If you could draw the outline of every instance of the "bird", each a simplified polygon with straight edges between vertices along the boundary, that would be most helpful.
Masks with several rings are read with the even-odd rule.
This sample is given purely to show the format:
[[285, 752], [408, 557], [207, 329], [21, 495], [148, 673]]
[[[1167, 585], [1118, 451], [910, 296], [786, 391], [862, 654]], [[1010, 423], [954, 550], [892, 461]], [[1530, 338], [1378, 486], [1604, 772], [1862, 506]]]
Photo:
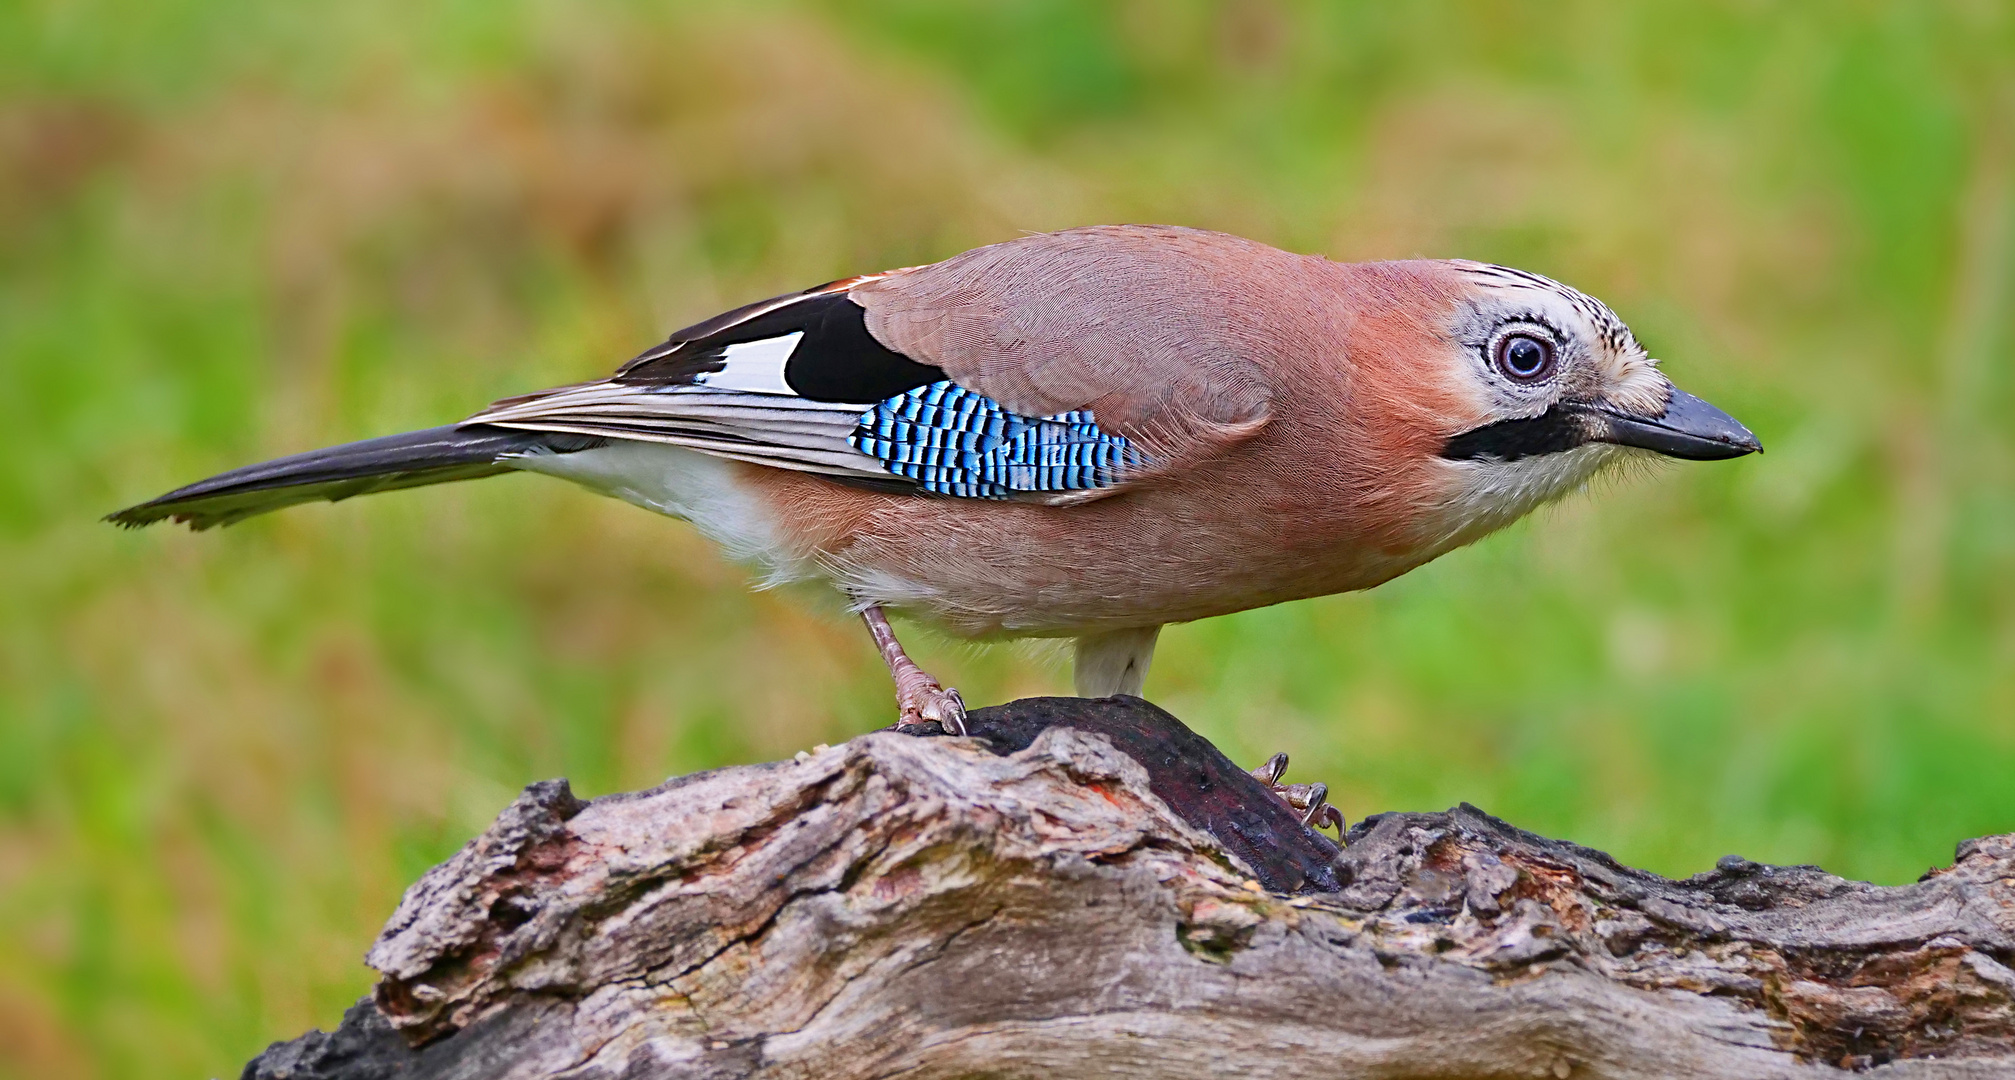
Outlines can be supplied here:
[[[766, 583], [825, 583], [863, 620], [895, 683], [898, 727], [965, 733], [964, 698], [909, 658], [888, 620], [892, 612], [968, 639], [1072, 638], [1079, 696], [1140, 695], [1161, 627], [1309, 597], [1368, 589], [1481, 538], [1632, 458], [1731, 459], [1762, 450], [1757, 437], [1727, 413], [1675, 387], [1624, 322], [1602, 301], [1541, 275], [1468, 259], [1337, 262], [1218, 232], [1166, 225], [1102, 225], [1020, 236], [932, 263], [851, 277], [739, 307], [671, 334], [601, 379], [505, 398], [454, 424], [319, 449], [225, 472], [107, 516], [128, 528], [172, 518], [200, 531], [300, 503], [518, 472], [542, 473], [689, 523]], [[1284, 757], [1255, 772], [1275, 782]]]

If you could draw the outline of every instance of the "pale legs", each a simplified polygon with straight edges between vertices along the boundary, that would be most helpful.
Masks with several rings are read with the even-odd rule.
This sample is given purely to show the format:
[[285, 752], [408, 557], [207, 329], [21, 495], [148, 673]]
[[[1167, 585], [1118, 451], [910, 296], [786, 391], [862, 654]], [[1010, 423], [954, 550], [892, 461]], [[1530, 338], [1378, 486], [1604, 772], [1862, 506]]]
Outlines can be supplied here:
[[1097, 698], [1123, 694], [1139, 697], [1151, 663], [1160, 627], [1155, 626], [1114, 630], [1080, 636], [1076, 639], [1073, 675], [1075, 691], [1079, 697]]
[[862, 610], [862, 616], [881, 653], [895, 684], [899, 727], [910, 727], [934, 720], [947, 734], [966, 735], [965, 708], [961, 697], [955, 689], [944, 687], [909, 658], [898, 641], [886, 616], [878, 605], [871, 605]]

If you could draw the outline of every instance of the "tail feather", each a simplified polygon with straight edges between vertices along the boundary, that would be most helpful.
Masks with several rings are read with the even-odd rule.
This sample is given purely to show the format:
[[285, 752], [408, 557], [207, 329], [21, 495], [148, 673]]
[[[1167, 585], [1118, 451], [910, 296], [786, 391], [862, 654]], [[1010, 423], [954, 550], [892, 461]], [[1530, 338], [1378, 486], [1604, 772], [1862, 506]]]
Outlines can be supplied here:
[[607, 440], [597, 437], [472, 425], [465, 427], [450, 425], [314, 450], [225, 472], [107, 516], [105, 520], [133, 529], [171, 518], [198, 531], [304, 502], [320, 500], [336, 501], [363, 494], [488, 476], [511, 470], [508, 458], [543, 452], [567, 453], [603, 445]]

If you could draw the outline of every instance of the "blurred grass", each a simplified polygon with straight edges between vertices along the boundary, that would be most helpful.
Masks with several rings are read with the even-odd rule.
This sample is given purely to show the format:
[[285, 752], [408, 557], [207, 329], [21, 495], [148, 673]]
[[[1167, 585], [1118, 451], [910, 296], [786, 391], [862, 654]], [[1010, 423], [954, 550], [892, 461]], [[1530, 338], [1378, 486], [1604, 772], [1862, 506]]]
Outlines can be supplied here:
[[[588, 795], [839, 739], [887, 721], [886, 676], [856, 628], [745, 584], [684, 527], [527, 476], [295, 511], [216, 534], [118, 533], [94, 520], [107, 510], [253, 458], [445, 420], [504, 393], [596, 375], [668, 329], [741, 301], [867, 269], [925, 261], [1023, 231], [1136, 219], [1210, 226], [1340, 258], [1466, 255], [1548, 272], [1610, 300], [1685, 384], [1750, 421], [1771, 448], [1765, 458], [1629, 476], [1382, 589], [1171, 629], [1149, 693], [1244, 760], [1290, 749], [1298, 777], [1328, 779], [1348, 814], [1472, 801], [1527, 826], [1680, 875], [1731, 852], [1895, 883], [1948, 860], [1955, 839], [2015, 828], [2015, 142], [2015, 21], [2004, 4], [1028, 2], [905, 0], [740, 4], [20, 2], [0, 6], [0, 417], [14, 449], [0, 492], [0, 1077], [226, 1075], [266, 1041], [329, 1022], [369, 984], [358, 957], [407, 881], [458, 846], [527, 781], [566, 774]], [[921, 652], [979, 702], [1063, 688], [1063, 666], [1030, 651], [926, 643]]]

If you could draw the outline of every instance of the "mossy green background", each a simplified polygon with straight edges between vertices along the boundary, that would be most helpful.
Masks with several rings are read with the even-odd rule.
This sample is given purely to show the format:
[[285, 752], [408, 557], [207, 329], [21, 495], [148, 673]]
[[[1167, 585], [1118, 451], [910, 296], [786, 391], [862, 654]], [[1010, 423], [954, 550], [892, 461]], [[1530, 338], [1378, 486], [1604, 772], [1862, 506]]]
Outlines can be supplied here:
[[[746, 584], [685, 527], [530, 476], [304, 508], [213, 534], [114, 531], [97, 516], [191, 479], [266, 456], [453, 419], [499, 395], [598, 375], [670, 329], [748, 299], [1038, 230], [1102, 221], [1184, 222], [1341, 258], [1472, 256], [1545, 272], [1609, 300], [1684, 385], [1746, 419], [1770, 448], [1764, 457], [1626, 475], [1383, 588], [1170, 629], [1148, 693], [1245, 761], [1289, 749], [1296, 777], [1327, 779], [1347, 815], [1473, 802], [1526, 826], [1679, 875], [1731, 853], [1897, 883], [1948, 860], [1955, 840], [2015, 827], [2015, 17], [2004, 3], [1407, 3], [887, 0], [674, 4], [460, 0], [439, 3], [13, 0], [0, 15], [0, 723], [0, 1077], [227, 1076], [267, 1041], [331, 1022], [370, 982], [358, 957], [411, 878], [452, 851], [527, 782], [565, 774], [584, 795], [634, 788], [702, 767], [775, 758], [887, 722], [889, 685], [857, 627]], [[924, 642], [923, 657], [980, 703], [1064, 688], [1065, 665], [1047, 653]]]

